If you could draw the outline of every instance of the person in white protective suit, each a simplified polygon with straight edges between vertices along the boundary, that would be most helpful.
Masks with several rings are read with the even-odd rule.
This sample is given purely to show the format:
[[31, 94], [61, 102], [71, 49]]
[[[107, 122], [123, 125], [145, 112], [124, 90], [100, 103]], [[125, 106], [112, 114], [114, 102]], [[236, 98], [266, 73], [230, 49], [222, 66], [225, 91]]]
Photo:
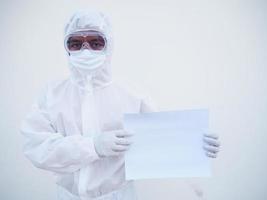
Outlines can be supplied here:
[[[48, 83], [22, 124], [21, 131], [26, 138], [26, 142], [23, 150], [25, 155], [36, 167], [54, 172], [57, 176], [58, 194], [58, 200], [78, 200], [105, 199], [132, 200], [137, 199], [134, 188], [133, 181], [125, 181], [124, 154], [129, 148], [132, 142], [130, 137], [134, 134], [123, 129], [122, 118], [124, 113], [139, 113], [156, 111], [146, 98], [132, 93], [112, 81], [110, 61], [112, 53], [113, 39], [109, 20], [103, 13], [95, 11], [81, 11], [74, 14], [66, 24], [64, 41], [69, 63], [70, 76], [67, 80]], [[207, 132], [204, 136], [204, 150], [209, 157], [216, 157], [219, 146], [218, 137]]]

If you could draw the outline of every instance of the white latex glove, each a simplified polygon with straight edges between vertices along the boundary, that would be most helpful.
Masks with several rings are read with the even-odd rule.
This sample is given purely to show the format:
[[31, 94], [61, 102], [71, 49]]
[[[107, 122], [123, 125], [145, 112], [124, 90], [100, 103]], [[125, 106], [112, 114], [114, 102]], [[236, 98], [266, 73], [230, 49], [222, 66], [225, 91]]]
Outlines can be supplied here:
[[218, 153], [220, 149], [219, 147], [220, 147], [219, 137], [216, 134], [208, 132], [209, 133], [204, 133], [203, 138], [204, 143], [203, 147], [205, 151], [207, 156], [212, 158], [216, 158]]
[[99, 134], [94, 137], [94, 143], [95, 149], [99, 156], [101, 157], [114, 156], [118, 156], [122, 154], [129, 149], [131, 142], [132, 144], [131, 137], [133, 134], [122, 129], [120, 130], [108, 131], [99, 133]]

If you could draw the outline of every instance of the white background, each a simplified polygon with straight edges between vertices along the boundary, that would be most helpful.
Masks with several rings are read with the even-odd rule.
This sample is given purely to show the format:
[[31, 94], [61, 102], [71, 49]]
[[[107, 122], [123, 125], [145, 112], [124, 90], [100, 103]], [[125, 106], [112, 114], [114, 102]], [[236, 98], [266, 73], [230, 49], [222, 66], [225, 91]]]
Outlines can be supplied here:
[[[125, 80], [141, 85], [147, 91], [162, 110], [209, 107], [211, 111], [211, 128], [221, 136], [222, 150], [219, 156], [213, 163], [213, 179], [193, 179], [203, 189], [206, 199], [219, 200], [253, 199], [262, 200], [267, 198], [267, 144], [267, 54], [267, 3], [263, 1], [209, 0], [181, 1], [161, 0], [112, 1], [58, 0], [37, 1], [31, 0], [0, 0], [0, 7], [0, 68], [1, 97], [0, 110], [1, 115], [0, 126], [1, 133], [0, 146], [0, 199], [7, 200], [35, 199], [42, 200], [56, 200], [54, 179], [50, 173], [34, 168], [21, 152], [23, 139], [19, 132], [20, 122], [26, 114], [39, 91], [47, 81], [61, 79], [69, 74], [63, 44], [63, 29], [65, 21], [77, 9], [97, 8], [109, 14], [114, 28], [115, 48], [112, 64], [114, 79]], [[179, 195], [185, 191], [179, 187], [181, 180], [171, 179], [167, 180], [152, 180], [140, 181], [136, 183], [140, 200], [178, 199]]]

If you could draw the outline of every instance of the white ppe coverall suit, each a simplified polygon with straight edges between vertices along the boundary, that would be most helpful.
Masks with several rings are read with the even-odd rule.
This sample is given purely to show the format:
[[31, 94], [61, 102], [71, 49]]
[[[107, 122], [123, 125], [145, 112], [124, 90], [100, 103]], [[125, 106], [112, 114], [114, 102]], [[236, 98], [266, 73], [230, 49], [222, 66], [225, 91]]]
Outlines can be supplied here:
[[89, 12], [82, 11], [74, 14], [66, 26], [65, 31], [65, 35], [69, 34], [78, 30], [86, 29], [93, 27], [104, 33], [107, 39], [107, 51], [104, 63], [95, 70], [78, 69], [70, 63], [70, 77], [65, 80], [48, 83], [22, 124], [21, 129], [22, 134], [26, 137], [26, 142], [24, 146], [24, 154], [36, 167], [54, 172], [57, 177], [58, 193], [59, 199], [65, 200], [76, 199], [88, 200], [97, 198], [102, 199], [122, 199], [131, 200], [136, 198], [133, 187], [132, 181], [125, 181], [124, 160], [124, 156], [99, 157], [95, 150], [92, 136], [103, 131], [109, 131], [123, 128], [122, 123], [123, 113], [135, 113], [152, 111], [154, 109], [141, 97], [130, 93], [112, 81], [110, 63], [112, 47], [112, 37], [110, 24], [106, 16], [99, 12], [87, 11]]
[[105, 36], [107, 40], [107, 50], [103, 60], [98, 67], [93, 70], [74, 66], [70, 55], [68, 55], [70, 72], [69, 78], [61, 81], [52, 82], [46, 85], [29, 113], [23, 122], [21, 128], [21, 132], [25, 136], [26, 140], [23, 151], [26, 156], [36, 167], [53, 172], [57, 178], [58, 200], [89, 200], [93, 199], [122, 200], [132, 200], [136, 199], [133, 181], [125, 181], [124, 155], [114, 156], [100, 157], [95, 149], [93, 136], [108, 131], [123, 129], [122, 119], [124, 113], [138, 113], [156, 111], [152, 103], [146, 97], [130, 92], [112, 81], [110, 61], [112, 52], [113, 40], [111, 32], [111, 27], [107, 17], [102, 12], [88, 11], [81, 11], [74, 14], [68, 22], [65, 28], [65, 36], [81, 30], [93, 29], [102, 32]]

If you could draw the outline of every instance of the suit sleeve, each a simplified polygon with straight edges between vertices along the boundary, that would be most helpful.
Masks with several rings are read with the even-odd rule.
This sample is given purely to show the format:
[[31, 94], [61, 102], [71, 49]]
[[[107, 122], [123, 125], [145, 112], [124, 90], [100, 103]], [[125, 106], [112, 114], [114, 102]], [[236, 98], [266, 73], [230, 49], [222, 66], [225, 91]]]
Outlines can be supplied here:
[[91, 138], [87, 138], [80, 135], [64, 136], [63, 133], [57, 132], [53, 126], [50, 119], [49, 114], [46, 109], [46, 96], [47, 86], [32, 107], [31, 110], [27, 116], [23, 121], [21, 125], [21, 132], [25, 137], [26, 140], [23, 149], [24, 154], [36, 167], [47, 170], [59, 173], [70, 173], [76, 171], [85, 166], [93, 162], [99, 158], [95, 150], [93, 142]]
[[146, 96], [142, 98], [141, 103], [140, 109], [140, 113], [156, 112], [158, 112], [158, 110], [157, 106], [150, 96]]

